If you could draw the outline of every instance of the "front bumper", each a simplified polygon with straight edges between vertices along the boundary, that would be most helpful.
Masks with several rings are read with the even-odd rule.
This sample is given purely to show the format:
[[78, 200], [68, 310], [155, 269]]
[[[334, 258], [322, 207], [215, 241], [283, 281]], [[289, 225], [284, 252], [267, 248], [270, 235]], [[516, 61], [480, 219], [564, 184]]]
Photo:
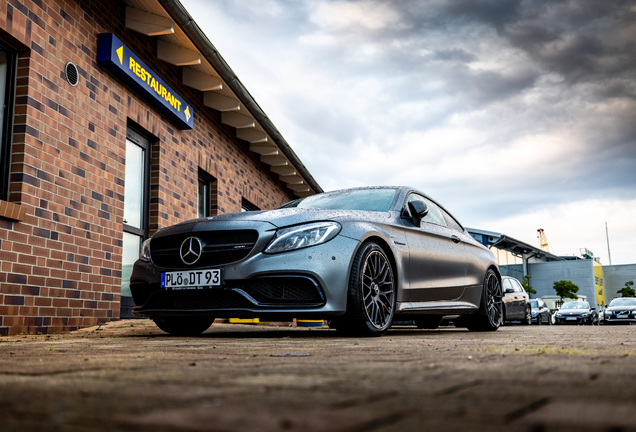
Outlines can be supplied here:
[[168, 290], [161, 288], [161, 273], [180, 269], [156, 266], [152, 263], [138, 260], [134, 266], [131, 278], [130, 287], [135, 305], [132, 313], [139, 316], [179, 316], [202, 315], [218, 317], [257, 318], [275, 320], [291, 318], [320, 318], [343, 314], [346, 310], [346, 302], [349, 272], [351, 261], [359, 245], [358, 241], [340, 235], [324, 244], [304, 249], [269, 255], [261, 252], [269, 240], [264, 234], [249, 255], [243, 260], [221, 266], [224, 270], [224, 287], [210, 289]]
[[610, 317], [606, 315], [604, 319], [604, 324], [629, 324], [636, 323], [636, 318], [634, 315], [630, 315], [627, 317], [620, 317], [612, 316]]
[[560, 316], [562, 317], [555, 316], [554, 324], [570, 325], [593, 324], [594, 320], [592, 315], [584, 317], [578, 316]]

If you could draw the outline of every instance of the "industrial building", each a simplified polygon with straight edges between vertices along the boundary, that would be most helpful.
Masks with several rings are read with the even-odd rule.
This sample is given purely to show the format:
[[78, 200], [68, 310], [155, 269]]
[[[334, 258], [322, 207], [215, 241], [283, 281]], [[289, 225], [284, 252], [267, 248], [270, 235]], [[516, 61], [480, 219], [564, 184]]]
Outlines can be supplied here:
[[578, 295], [583, 297], [594, 307], [600, 309], [613, 299], [621, 296], [616, 292], [624, 287], [627, 281], [636, 281], [636, 264], [624, 265], [602, 265], [599, 261], [589, 257], [558, 256], [544, 250], [501, 233], [470, 228], [466, 228], [473, 238], [491, 249], [496, 256], [502, 275], [514, 277], [521, 281], [525, 275], [531, 276], [530, 285], [538, 292], [530, 297], [545, 297], [556, 296], [553, 287], [554, 282], [561, 280], [569, 280], [579, 287]]
[[319, 185], [182, 5], [176, 0], [11, 0], [0, 2], [0, 98], [5, 106], [0, 115], [0, 335], [71, 330], [126, 316], [132, 306], [127, 278], [142, 241], [158, 229], [190, 218], [245, 210], [274, 208], [297, 197], [322, 192]]

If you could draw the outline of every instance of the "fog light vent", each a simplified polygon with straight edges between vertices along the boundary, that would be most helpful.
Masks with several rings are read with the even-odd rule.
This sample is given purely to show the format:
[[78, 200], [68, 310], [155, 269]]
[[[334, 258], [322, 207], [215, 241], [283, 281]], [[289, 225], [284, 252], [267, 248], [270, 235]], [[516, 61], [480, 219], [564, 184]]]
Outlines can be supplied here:
[[68, 62], [65, 66], [65, 73], [67, 81], [67, 82], [73, 86], [77, 86], [77, 85], [79, 81], [79, 76], [77, 67], [74, 63], [70, 62]]

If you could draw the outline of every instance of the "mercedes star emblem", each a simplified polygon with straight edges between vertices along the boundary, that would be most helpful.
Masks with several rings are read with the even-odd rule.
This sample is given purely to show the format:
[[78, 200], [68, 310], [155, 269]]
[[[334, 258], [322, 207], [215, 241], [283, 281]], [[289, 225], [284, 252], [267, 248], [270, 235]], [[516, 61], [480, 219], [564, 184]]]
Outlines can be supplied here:
[[198, 261], [201, 255], [202, 249], [201, 241], [196, 237], [188, 237], [182, 242], [180, 249], [180, 255], [183, 262], [188, 265], [192, 265]]

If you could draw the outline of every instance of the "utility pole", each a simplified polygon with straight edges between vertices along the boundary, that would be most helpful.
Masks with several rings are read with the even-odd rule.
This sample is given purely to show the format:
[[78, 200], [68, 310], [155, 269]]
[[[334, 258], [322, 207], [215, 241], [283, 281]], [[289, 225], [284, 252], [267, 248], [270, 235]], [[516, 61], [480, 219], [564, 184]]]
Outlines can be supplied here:
[[608, 232], [607, 221], [605, 221], [606, 229], [606, 235], [608, 251], [609, 263], [611, 266], [612, 264], [610, 249], [609, 237]]

